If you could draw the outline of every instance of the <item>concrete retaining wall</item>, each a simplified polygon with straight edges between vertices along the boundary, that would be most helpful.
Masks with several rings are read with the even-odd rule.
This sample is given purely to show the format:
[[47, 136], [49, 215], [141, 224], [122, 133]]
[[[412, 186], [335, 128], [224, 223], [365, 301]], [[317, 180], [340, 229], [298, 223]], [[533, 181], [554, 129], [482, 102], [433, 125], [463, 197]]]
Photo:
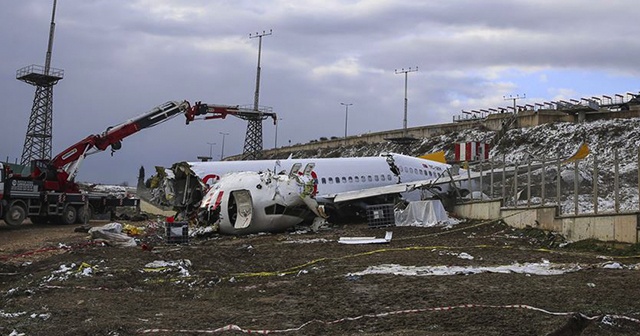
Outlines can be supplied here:
[[504, 222], [510, 226], [517, 228], [524, 228], [528, 226], [548, 231], [558, 232], [571, 241], [577, 241], [587, 239], [595, 239], [603, 241], [613, 241], [625, 243], [639, 243], [638, 235], [639, 213], [606, 214], [571, 216], [558, 216], [558, 207], [550, 206], [526, 208], [500, 208], [500, 201], [490, 201], [488, 202], [478, 202], [456, 205], [454, 210], [459, 217], [474, 219], [494, 219], [503, 218]]

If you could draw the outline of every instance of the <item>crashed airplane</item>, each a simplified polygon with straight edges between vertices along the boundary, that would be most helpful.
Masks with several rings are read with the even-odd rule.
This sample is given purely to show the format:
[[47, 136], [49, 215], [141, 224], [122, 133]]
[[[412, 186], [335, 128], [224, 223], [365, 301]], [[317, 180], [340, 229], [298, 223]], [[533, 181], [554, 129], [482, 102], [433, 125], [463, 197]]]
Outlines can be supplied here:
[[156, 167], [157, 174], [152, 180], [152, 191], [139, 191], [139, 196], [153, 203], [172, 207], [179, 212], [179, 217], [197, 221], [199, 225], [214, 226], [221, 234], [242, 234], [281, 231], [300, 223], [308, 218], [336, 220], [346, 215], [361, 212], [368, 205], [394, 202], [400, 194], [404, 200], [414, 200], [447, 193], [454, 189], [463, 196], [474, 189], [472, 181], [466, 180], [466, 171], [460, 169], [454, 177], [452, 165], [434, 160], [389, 153], [374, 157], [327, 158], [209, 162], [183, 162], [174, 164], [171, 169]]

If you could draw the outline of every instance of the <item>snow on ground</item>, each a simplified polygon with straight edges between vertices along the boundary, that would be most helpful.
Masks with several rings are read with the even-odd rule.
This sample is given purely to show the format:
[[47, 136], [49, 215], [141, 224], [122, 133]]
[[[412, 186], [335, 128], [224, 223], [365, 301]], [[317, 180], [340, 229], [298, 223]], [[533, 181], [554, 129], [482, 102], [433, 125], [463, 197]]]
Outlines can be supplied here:
[[[385, 264], [367, 267], [364, 271], [347, 274], [347, 277], [368, 275], [375, 274], [387, 274], [407, 276], [434, 276], [457, 275], [470, 275], [484, 273], [513, 273], [531, 275], [540, 275], [542, 276], [555, 275], [579, 271], [586, 267], [576, 264], [556, 264], [545, 260], [540, 263], [514, 263], [510, 265], [490, 266], [405, 266], [394, 264]], [[637, 269], [638, 265], [625, 266], [619, 263], [606, 263], [595, 266], [600, 268], [613, 270], [624, 269]], [[591, 264], [588, 268], [592, 268]]]

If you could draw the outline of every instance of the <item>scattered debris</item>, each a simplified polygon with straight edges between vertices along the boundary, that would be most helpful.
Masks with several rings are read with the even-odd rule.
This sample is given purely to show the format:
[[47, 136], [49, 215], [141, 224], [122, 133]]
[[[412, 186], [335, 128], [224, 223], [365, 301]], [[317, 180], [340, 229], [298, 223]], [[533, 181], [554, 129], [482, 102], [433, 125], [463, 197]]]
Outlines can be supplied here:
[[562, 327], [551, 333], [547, 334], [547, 336], [578, 336], [582, 334], [583, 330], [589, 326], [596, 320], [602, 318], [599, 316], [589, 317], [580, 313], [573, 313], [570, 317], [566, 323]]
[[192, 266], [192, 262], [188, 259], [180, 259], [182, 260], [172, 261], [157, 260], [146, 264], [142, 272], [158, 272], [160, 273], [176, 271], [180, 274], [181, 277], [189, 277], [190, 273], [187, 268]]
[[81, 225], [83, 226], [76, 227], [74, 230], [74, 232], [77, 232], [88, 233], [91, 228], [91, 226], [89, 225]]
[[387, 231], [384, 238], [366, 237], [340, 237], [338, 242], [342, 244], [364, 244], [385, 243], [389, 243], [392, 238], [392, 231]]
[[122, 224], [114, 222], [98, 227], [94, 227], [89, 230], [89, 235], [90, 233], [92, 239], [97, 240], [103, 241], [110, 245], [126, 247], [133, 247], [137, 246], [135, 239], [122, 232], [123, 226]]

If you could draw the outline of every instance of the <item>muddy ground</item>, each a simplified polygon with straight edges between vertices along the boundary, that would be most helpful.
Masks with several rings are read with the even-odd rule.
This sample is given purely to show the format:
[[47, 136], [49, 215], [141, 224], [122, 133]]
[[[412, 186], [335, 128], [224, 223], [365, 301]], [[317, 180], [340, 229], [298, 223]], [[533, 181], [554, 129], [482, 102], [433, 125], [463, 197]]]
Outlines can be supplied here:
[[[603, 256], [620, 253], [557, 247], [561, 239], [532, 230], [518, 231], [498, 223], [466, 222], [450, 228], [420, 228], [410, 227], [368, 228], [366, 224], [335, 226], [316, 233], [291, 232], [243, 237], [214, 237], [192, 240], [186, 245], [165, 244], [162, 227], [149, 227], [141, 239], [145, 246], [123, 248], [91, 243], [86, 234], [74, 232], [75, 227], [50, 225], [40, 226], [28, 224], [14, 229], [0, 223], [0, 335], [130, 335], [147, 333], [165, 335], [210, 333], [229, 324], [245, 330], [219, 331], [224, 334], [261, 331], [300, 335], [543, 335], [558, 329], [570, 319], [569, 313], [578, 311], [595, 319], [581, 335], [609, 335], [640, 334], [640, 273], [638, 256]], [[431, 275], [355, 274], [373, 266], [392, 264], [408, 266], [498, 266], [529, 263], [545, 264], [547, 260], [575, 271], [556, 275], [537, 275], [510, 273], [487, 273], [463, 275]], [[384, 236], [386, 229], [394, 232], [390, 244], [346, 245], [337, 242], [340, 236]], [[145, 227], [150, 223], [131, 223]], [[107, 222], [92, 222], [93, 227]]]

